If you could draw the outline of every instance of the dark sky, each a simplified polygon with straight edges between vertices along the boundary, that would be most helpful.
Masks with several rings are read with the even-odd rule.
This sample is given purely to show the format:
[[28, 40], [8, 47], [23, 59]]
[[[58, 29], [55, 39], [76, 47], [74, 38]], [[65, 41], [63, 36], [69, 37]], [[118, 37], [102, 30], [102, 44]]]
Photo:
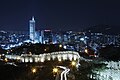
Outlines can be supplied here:
[[36, 24], [36, 28], [41, 30], [42, 29], [62, 30], [70, 30], [79, 31], [87, 27], [96, 25], [101, 24], [116, 25], [120, 25], [120, 1], [118, 0], [1, 0], [0, 3], [0, 29], [9, 30], [28, 30], [29, 23], [28, 21], [32, 18], [30, 17], [35, 16]]

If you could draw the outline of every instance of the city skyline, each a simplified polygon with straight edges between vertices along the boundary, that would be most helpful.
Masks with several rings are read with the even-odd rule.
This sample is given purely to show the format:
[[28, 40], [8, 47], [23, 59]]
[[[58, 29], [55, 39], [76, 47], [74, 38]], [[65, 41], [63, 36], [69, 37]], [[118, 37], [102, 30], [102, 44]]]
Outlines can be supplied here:
[[4, 0], [6, 1], [1, 1], [0, 6], [1, 13], [0, 14], [0, 29], [3, 30], [24, 30], [28, 31], [29, 22], [28, 24], [28, 22], [31, 18], [31, 16], [35, 16], [36, 22], [36, 28], [41, 30], [44, 29], [60, 30], [68, 30], [79, 31], [87, 27], [88, 27], [100, 24], [116, 25], [120, 25], [119, 21], [120, 19], [119, 12], [120, 14], [119, 7], [120, 9], [119, 1], [112, 1], [108, 0], [104, 1], [103, 0], [95, 1], [94, 0], [90, 1], [89, 0], [83, 1], [71, 1], [73, 0], [67, 1], [63, 1], [45, 0], [46, 1], [39, 0], [20, 1], [22, 0], [15, 1], [15, 0], [10, 1]]

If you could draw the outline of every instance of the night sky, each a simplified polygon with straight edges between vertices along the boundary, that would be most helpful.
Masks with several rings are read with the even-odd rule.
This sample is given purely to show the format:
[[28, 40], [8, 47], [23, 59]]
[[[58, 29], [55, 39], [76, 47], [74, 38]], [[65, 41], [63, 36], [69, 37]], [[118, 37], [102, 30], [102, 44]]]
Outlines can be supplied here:
[[0, 30], [21, 30], [21, 31], [28, 30], [29, 22], [32, 16], [35, 16], [36, 24], [36, 28], [37, 30], [46, 29], [51, 29], [56, 31], [59, 30], [68, 30], [79, 31], [87, 27], [96, 25], [100, 24], [115, 25], [120, 25], [120, 1], [118, 0], [1, 0], [0, 3]]

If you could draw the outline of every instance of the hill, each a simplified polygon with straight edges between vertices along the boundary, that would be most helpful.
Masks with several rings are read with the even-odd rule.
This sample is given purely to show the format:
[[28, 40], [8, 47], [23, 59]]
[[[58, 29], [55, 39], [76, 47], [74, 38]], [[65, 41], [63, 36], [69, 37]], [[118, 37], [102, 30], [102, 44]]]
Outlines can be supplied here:
[[95, 25], [97, 26], [92, 26], [83, 30], [86, 32], [101, 32], [105, 34], [109, 34], [113, 35], [120, 34], [120, 26], [108, 25]]

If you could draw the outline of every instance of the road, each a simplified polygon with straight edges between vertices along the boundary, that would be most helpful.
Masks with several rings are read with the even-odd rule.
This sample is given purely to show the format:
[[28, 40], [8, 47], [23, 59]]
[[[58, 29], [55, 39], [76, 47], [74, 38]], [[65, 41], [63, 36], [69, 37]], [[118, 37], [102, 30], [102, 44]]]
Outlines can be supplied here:
[[56, 66], [62, 69], [64, 69], [61, 73], [61, 79], [59, 80], [67, 80], [67, 73], [69, 73], [70, 69], [63, 66]]

